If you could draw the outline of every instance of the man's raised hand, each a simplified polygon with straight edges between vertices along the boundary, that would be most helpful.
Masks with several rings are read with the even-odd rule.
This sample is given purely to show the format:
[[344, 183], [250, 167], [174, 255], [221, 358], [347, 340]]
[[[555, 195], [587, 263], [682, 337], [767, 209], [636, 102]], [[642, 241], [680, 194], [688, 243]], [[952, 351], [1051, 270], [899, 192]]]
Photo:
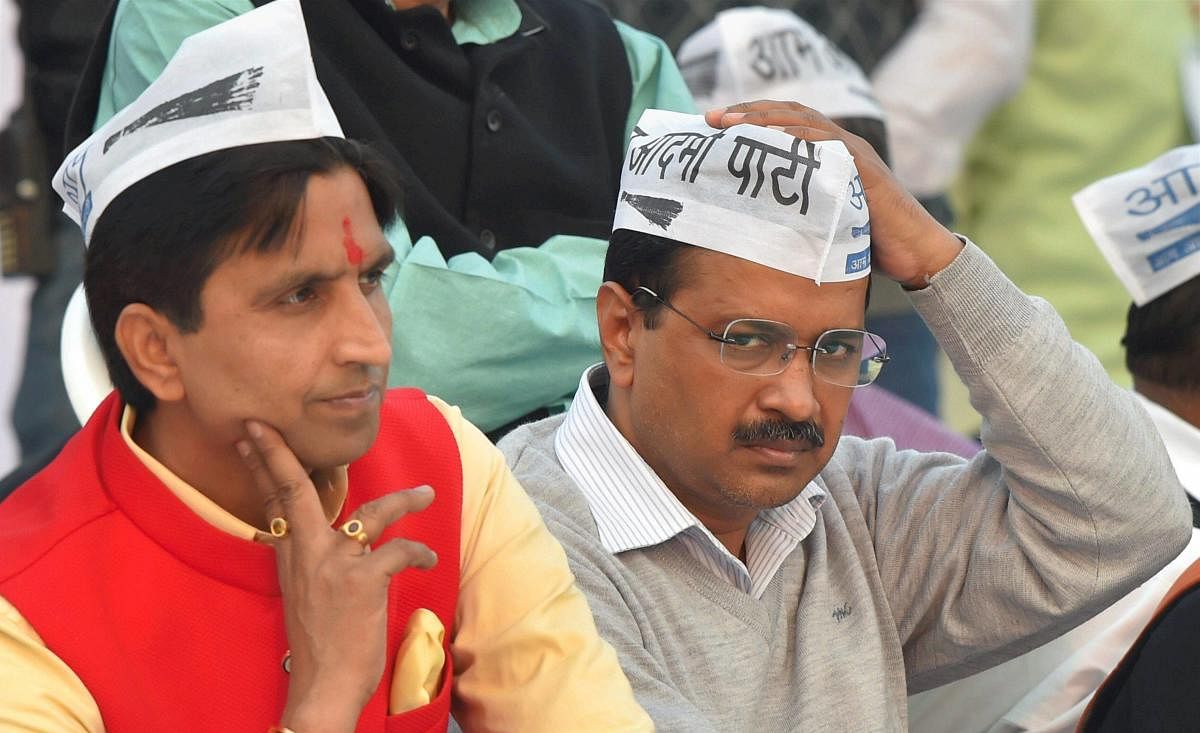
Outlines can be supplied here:
[[257, 421], [246, 421], [248, 440], [239, 441], [237, 448], [262, 495], [271, 523], [291, 657], [288, 696], [280, 724], [300, 730], [353, 731], [362, 709], [379, 684], [385, 668], [388, 588], [391, 576], [408, 568], [430, 569], [438, 562], [435, 553], [422, 543], [395, 538], [377, 547], [371, 547], [384, 530], [406, 514], [424, 509], [434, 500], [433, 490], [427, 486], [391, 493], [358, 507], [342, 529], [330, 527], [311, 479], [277, 431]]
[[912, 290], [926, 286], [929, 278], [948, 265], [962, 249], [962, 242], [926, 212], [919, 202], [900, 184], [873, 148], [862, 138], [844, 130], [817, 111], [795, 102], [760, 100], [712, 110], [705, 114], [705, 120], [711, 127], [724, 128], [743, 123], [781, 128], [790, 134], [808, 141], [841, 140], [854, 158], [871, 214], [872, 257], [874, 266], [887, 276]]

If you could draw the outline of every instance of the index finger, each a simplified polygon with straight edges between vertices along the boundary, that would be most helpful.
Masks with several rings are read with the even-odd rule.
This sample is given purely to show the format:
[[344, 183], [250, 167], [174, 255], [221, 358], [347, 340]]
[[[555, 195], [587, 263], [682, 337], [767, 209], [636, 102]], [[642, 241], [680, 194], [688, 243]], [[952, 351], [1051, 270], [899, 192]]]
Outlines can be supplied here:
[[801, 125], [827, 128], [834, 125], [825, 115], [814, 109], [798, 103], [772, 100], [749, 101], [711, 110], [705, 113], [706, 123], [713, 127], [722, 128], [742, 123], [762, 125], [788, 126]]
[[288, 522], [290, 531], [307, 535], [329, 527], [315, 487], [307, 473], [278, 432], [272, 428], [256, 421], [247, 420], [246, 427], [251, 439], [239, 442], [238, 448], [253, 478], [267, 509], [267, 518], [282, 517]]

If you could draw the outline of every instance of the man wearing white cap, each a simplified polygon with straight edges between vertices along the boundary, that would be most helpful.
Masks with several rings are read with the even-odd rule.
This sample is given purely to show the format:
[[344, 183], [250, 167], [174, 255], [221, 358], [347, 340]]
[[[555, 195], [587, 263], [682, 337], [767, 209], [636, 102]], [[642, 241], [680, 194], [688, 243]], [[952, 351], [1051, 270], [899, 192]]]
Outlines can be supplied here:
[[[1158, 429], [1195, 512], [1200, 503], [1200, 315], [1200, 144], [1174, 149], [1144, 167], [1099, 181], [1075, 195], [1074, 202], [1091, 234], [1133, 299], [1123, 340], [1127, 366], [1134, 379], [1134, 389]], [[1200, 585], [1200, 531], [1194, 530], [1194, 540], [1185, 552], [1135, 594], [1131, 611], [1109, 610], [1094, 621], [1105, 621], [1085, 649], [1090, 666], [1101, 672], [1117, 667], [1096, 693], [1080, 731], [1170, 730], [1191, 731], [1200, 726], [1200, 709], [1195, 692], [1200, 660], [1200, 595], [1195, 591]], [[1117, 658], [1141, 628], [1145, 628], [1117, 666]]]
[[[629, 130], [647, 106], [692, 111], [691, 99], [666, 46], [655, 37], [612, 20], [596, 3], [553, 0], [304, 0], [317, 73], [348, 136], [370, 143], [393, 162], [405, 187], [405, 217], [387, 233], [398, 255], [385, 287], [394, 314], [408, 324], [393, 334], [392, 385], [415, 385], [453, 401], [484, 431], [498, 434], [527, 415], [560, 411], [579, 370], [597, 357], [593, 301]], [[180, 41], [195, 32], [264, 4], [269, 0], [119, 0], [82, 84], [73, 113], [75, 127], [104, 121], [155, 78]]]
[[[630, 144], [597, 310], [605, 362], [586, 371], [569, 413], [516, 430], [500, 446], [566, 551], [602, 633], [616, 648], [640, 701], [662, 731], [904, 730], [906, 692], [944, 683], [1025, 651], [1126, 593], [1177, 554], [1186, 541], [1190, 514], [1153, 427], [1128, 394], [1112, 386], [1091, 355], [1074, 345], [1053, 310], [1017, 291], [980, 250], [941, 227], [898, 184], [868, 145], [801, 105], [764, 101], [710, 113], [707, 119], [648, 111]], [[890, 440], [838, 439], [852, 388], [871, 382], [888, 359], [888, 347], [861, 326], [871, 263], [906, 287], [984, 413], [983, 451], [973, 459], [896, 450]]]
[[[871, 84], [856, 62], [792, 11], [762, 7], [744, 7], [721, 11], [713, 20], [684, 41], [676, 57], [699, 109], [709, 109], [751, 99], [788, 99], [818, 110], [840, 127], [867, 140], [885, 162], [890, 162], [884, 112], [875, 98]], [[881, 275], [873, 274], [867, 325], [886, 339], [903, 341], [906, 347], [891, 360], [876, 385], [857, 392], [851, 404], [850, 423], [854, 428], [864, 427], [872, 411], [876, 421], [902, 428], [889, 433], [903, 446], [939, 444], [973, 454], [978, 446], [943, 429], [944, 437], [929, 425], [928, 415], [907, 416], [918, 410], [905, 410], [886, 395], [878, 397], [881, 386], [936, 417], [939, 406], [937, 343], [899, 287]]]
[[344, 137], [315, 75], [298, 1], [281, 0], [191, 38], [147, 92], [68, 156], [54, 183], [88, 244], [85, 279], [90, 315], [116, 392], [89, 395], [96, 412], [53, 462], [0, 506], [0, 730], [60, 731], [446, 731], [450, 714], [469, 731], [650, 731], [611, 647], [601, 640], [559, 547], [489, 441], [455, 409], [414, 389], [385, 391], [391, 317], [379, 281], [394, 255], [381, 230], [395, 217], [398, 194], [379, 154]]
[[[1196, 408], [1200, 382], [1196, 368], [1200, 353], [1200, 233], [1200, 145], [1175, 149], [1142, 167], [1095, 182], [1073, 196], [1075, 207], [1095, 242], [1133, 298], [1124, 339], [1126, 366], [1134, 377], [1134, 397], [1148, 413], [1165, 446], [1195, 513], [1200, 492], [1200, 413]], [[1183, 572], [1200, 554], [1200, 531], [1194, 529], [1188, 546], [1154, 577], [1082, 625], [1031, 652], [969, 678], [916, 696], [909, 702], [913, 727], [930, 733], [972, 731], [1028, 731], [1032, 733], [1066, 733], [1074, 729], [1100, 683], [1117, 664]], [[1113, 730], [1146, 731], [1144, 726], [1126, 718], [1124, 710], [1109, 722], [1122, 721]], [[1196, 725], [1184, 725], [1177, 730], [1194, 730]], [[1193, 685], [1194, 674], [1182, 677]]]

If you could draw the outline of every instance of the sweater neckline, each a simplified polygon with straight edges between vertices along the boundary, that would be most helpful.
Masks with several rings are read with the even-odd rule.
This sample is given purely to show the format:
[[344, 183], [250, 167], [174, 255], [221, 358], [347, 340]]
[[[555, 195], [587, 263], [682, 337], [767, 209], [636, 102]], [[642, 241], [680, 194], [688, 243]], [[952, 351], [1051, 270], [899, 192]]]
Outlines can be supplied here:
[[[635, 551], [660, 557], [669, 574], [680, 578], [695, 591], [758, 634], [768, 646], [772, 646], [782, 638], [777, 632], [779, 621], [783, 614], [782, 572], [776, 572], [759, 599], [727, 582], [704, 567], [689, 553], [678, 537], [659, 545]], [[793, 552], [802, 552], [803, 544], [799, 544]]]

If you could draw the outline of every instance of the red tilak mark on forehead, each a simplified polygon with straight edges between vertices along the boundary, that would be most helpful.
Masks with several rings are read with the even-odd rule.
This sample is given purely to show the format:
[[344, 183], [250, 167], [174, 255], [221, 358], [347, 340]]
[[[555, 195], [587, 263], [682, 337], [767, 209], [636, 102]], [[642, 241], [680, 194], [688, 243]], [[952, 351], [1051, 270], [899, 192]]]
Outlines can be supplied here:
[[351, 228], [351, 223], [348, 217], [344, 217], [342, 224], [344, 234], [342, 243], [349, 263], [356, 266], [361, 264], [363, 260], [363, 252], [354, 239]]

